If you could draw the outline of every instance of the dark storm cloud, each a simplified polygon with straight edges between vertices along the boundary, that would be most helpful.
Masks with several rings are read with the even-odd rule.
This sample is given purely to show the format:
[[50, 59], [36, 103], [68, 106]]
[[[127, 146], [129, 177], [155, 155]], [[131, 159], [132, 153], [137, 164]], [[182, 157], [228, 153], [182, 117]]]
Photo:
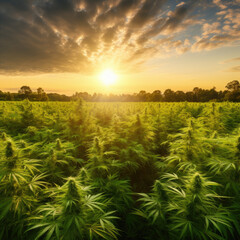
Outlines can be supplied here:
[[163, 0], [23, 0], [0, 0], [0, 72], [10, 73], [25, 72], [91, 72], [98, 64], [108, 60], [120, 62], [122, 64], [141, 63], [152, 57], [152, 53], [175, 50], [182, 53], [190, 49], [210, 49], [216, 42], [220, 45], [228, 41], [227, 37], [237, 39], [239, 35], [237, 32], [239, 16], [234, 9], [224, 9], [225, 13], [217, 15], [232, 23], [224, 29], [236, 29], [229, 32], [218, 31], [219, 35], [199, 38], [192, 44], [192, 48], [188, 45], [184, 45], [184, 37], [181, 41], [174, 38], [189, 26], [194, 24], [192, 11], [195, 4], [202, 1], [190, 1], [178, 2]]

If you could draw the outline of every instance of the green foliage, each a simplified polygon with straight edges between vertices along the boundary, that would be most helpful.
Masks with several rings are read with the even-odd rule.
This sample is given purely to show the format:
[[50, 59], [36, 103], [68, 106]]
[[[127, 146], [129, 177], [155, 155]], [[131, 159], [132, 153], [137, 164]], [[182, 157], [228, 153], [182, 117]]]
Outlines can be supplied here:
[[20, 102], [0, 102], [0, 240], [44, 239], [48, 240], [115, 239], [126, 240], [159, 239], [168, 240], [183, 239], [206, 240], [225, 239], [238, 240], [240, 235], [240, 109], [237, 103], [87, 103], [81, 100], [69, 103], [58, 102], [32, 103], [27, 100]]
[[55, 189], [50, 189], [54, 198], [52, 202], [41, 206], [36, 211], [36, 216], [30, 217], [31, 222], [29, 230], [36, 231], [36, 235], [35, 239], [67, 239], [71, 240], [80, 239], [95, 239], [99, 238], [108, 239], [115, 239], [117, 235], [117, 231], [112, 222], [116, 217], [112, 216], [113, 212], [105, 212], [106, 205], [103, 197], [101, 194], [93, 195], [88, 194], [89, 189], [83, 186], [74, 178], [70, 177], [63, 186]]

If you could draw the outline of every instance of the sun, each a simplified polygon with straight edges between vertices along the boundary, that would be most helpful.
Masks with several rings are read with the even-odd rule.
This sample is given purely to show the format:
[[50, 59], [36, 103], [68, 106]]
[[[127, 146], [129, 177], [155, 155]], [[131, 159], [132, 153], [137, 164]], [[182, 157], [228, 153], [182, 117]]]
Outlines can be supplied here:
[[112, 69], [107, 69], [105, 70], [101, 73], [99, 77], [102, 82], [105, 86], [109, 86], [114, 84], [115, 83], [117, 79], [117, 75], [115, 73]]

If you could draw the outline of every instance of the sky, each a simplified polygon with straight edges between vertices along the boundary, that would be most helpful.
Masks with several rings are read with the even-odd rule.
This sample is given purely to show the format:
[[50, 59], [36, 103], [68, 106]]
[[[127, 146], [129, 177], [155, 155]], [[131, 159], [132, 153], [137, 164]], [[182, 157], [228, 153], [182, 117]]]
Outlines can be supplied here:
[[[233, 80], [240, 80], [240, 0], [188, 0], [184, 1], [168, 0], [10, 0], [0, 0], [0, 90], [14, 92], [24, 85], [30, 86], [33, 90], [41, 87], [47, 92], [56, 92], [70, 95], [76, 92], [103, 93], [132, 93], [144, 90], [149, 92], [168, 89], [188, 91], [195, 87], [208, 88], [215, 87], [219, 90], [224, 90], [227, 83]], [[105, 86], [100, 80], [100, 73], [110, 68], [117, 76], [117, 81], [112, 86]]]

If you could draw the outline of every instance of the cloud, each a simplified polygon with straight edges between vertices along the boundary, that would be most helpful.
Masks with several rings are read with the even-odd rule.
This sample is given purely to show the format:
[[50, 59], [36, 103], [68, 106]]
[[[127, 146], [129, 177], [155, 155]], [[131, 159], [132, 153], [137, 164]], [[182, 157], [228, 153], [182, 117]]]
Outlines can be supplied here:
[[[224, 11], [221, 10], [216, 12], [216, 15], [221, 17], [222, 20], [217, 22], [217, 21], [211, 23], [207, 23], [203, 24], [202, 31], [202, 36], [198, 36], [197, 40], [193, 45], [191, 49], [195, 52], [196, 51], [210, 50], [225, 46], [230, 46], [240, 40], [240, 8], [236, 8], [234, 7], [232, 8], [224, 8]], [[221, 4], [221, 1], [214, 1], [215, 4]], [[226, 6], [230, 4], [230, 2], [227, 1], [225, 2]], [[231, 2], [232, 5], [234, 3], [232, 2]]]
[[[123, 69], [138, 67], [150, 59], [167, 55], [171, 53], [182, 54], [189, 50], [200, 51], [230, 44], [239, 39], [240, 12], [226, 4], [227, 8], [220, 8], [216, 13], [225, 23], [218, 24], [215, 18], [213, 24], [207, 23], [203, 13], [204, 4], [200, 1], [189, 0], [177, 3], [169, 0], [26, 0], [22, 1], [16, 0], [0, 0], [0, 73], [8, 74], [29, 73], [70, 72], [92, 73], [98, 67], [104, 64], [119, 66]], [[203, 24], [203, 31], [198, 32], [198, 38], [195, 42], [189, 28], [198, 25], [201, 31], [199, 24]], [[214, 1], [214, 6], [221, 6], [222, 1]]]
[[228, 29], [228, 31], [222, 32], [222, 33], [211, 36], [212, 37], [203, 36], [197, 39], [197, 41], [193, 44], [192, 49], [194, 51], [210, 50], [224, 46], [229, 46], [236, 42], [240, 40], [240, 31], [239, 31], [235, 29]]
[[240, 61], [240, 57], [235, 58], [229, 59], [223, 62], [224, 63], [230, 63]]
[[194, 6], [194, 2], [190, 1], [189, 4], [186, 4], [178, 6], [174, 12], [172, 14], [167, 20], [163, 26], [162, 27], [162, 31], [165, 30], [169, 30], [170, 32], [176, 29], [182, 22], [187, 16], [187, 14], [191, 11], [193, 6]]
[[131, 15], [138, 7], [139, 3], [141, 3], [141, 1], [139, 0], [121, 0], [118, 5], [115, 6], [111, 8], [107, 11], [103, 13], [99, 13], [101, 14], [97, 17], [97, 22], [101, 24], [102, 25], [110, 25], [118, 23], [125, 20], [125, 18], [131, 16]]
[[219, 29], [221, 25], [220, 22], [215, 22], [211, 24], [207, 23], [206, 22], [203, 26], [203, 35], [208, 36], [206, 35], [213, 34], [217, 34], [221, 33], [221, 30]]
[[151, 20], [160, 12], [161, 8], [165, 1], [166, 0], [146, 0], [143, 4], [143, 5], [138, 11], [136, 14], [131, 20], [129, 24], [129, 27], [132, 28], [139, 28], [146, 24]]
[[[77, 44], [73, 41], [69, 40], [65, 43], [39, 18], [36, 17], [34, 25], [29, 24], [23, 20], [18, 19], [17, 21], [5, 15], [0, 15], [0, 24], [1, 32], [0, 43], [1, 49], [0, 68], [4, 71], [18, 71], [22, 72], [29, 71], [35, 71], [52, 72], [60, 70], [61, 71], [69, 71], [69, 65], [75, 61], [82, 62], [81, 66], [84, 70], [84, 65], [86, 65], [88, 61], [77, 48]], [[77, 72], [77, 67], [73, 65], [71, 68], [75, 68]]]
[[231, 72], [240, 72], [240, 65], [238, 66], [231, 67], [231, 68], [226, 71]]
[[175, 6], [177, 7], [181, 6], [185, 4], [185, 2], [181, 2]]
[[192, 50], [193, 52], [197, 52], [205, 50], [210, 50], [218, 48], [224, 46], [228, 46], [232, 43], [239, 39], [240, 39], [240, 36], [237, 36], [225, 34], [226, 35], [216, 35], [210, 38], [201, 38], [195, 42], [192, 46]]
[[146, 0], [143, 4], [141, 8], [138, 9], [136, 13], [131, 19], [127, 27], [128, 29], [125, 36], [124, 41], [125, 42], [129, 40], [133, 34], [137, 34], [136, 33], [139, 29], [143, 29], [143, 27], [147, 24], [151, 23], [154, 19], [159, 13], [160, 12], [163, 5], [166, 1], [167, 0]]
[[222, 9], [226, 9], [227, 7], [227, 6], [223, 4], [221, 0], [213, 0], [214, 5], [215, 4]]
[[183, 21], [187, 16], [187, 15], [191, 10], [193, 6], [193, 4], [191, 1], [188, 5], [186, 4], [176, 7], [175, 11], [171, 13], [171, 15], [166, 18], [160, 18], [152, 25], [150, 29], [149, 29], [140, 36], [138, 40], [139, 43], [143, 43], [147, 41], [151, 38], [156, 36], [161, 33], [165, 32], [165, 34], [170, 34], [174, 32], [183, 22]]
[[[221, 63], [226, 64], [232, 63], [239, 62], [240, 62], [240, 57], [235, 58], [229, 59]], [[228, 72], [240, 72], [240, 65], [236, 66], [233, 66], [226, 70]]]

